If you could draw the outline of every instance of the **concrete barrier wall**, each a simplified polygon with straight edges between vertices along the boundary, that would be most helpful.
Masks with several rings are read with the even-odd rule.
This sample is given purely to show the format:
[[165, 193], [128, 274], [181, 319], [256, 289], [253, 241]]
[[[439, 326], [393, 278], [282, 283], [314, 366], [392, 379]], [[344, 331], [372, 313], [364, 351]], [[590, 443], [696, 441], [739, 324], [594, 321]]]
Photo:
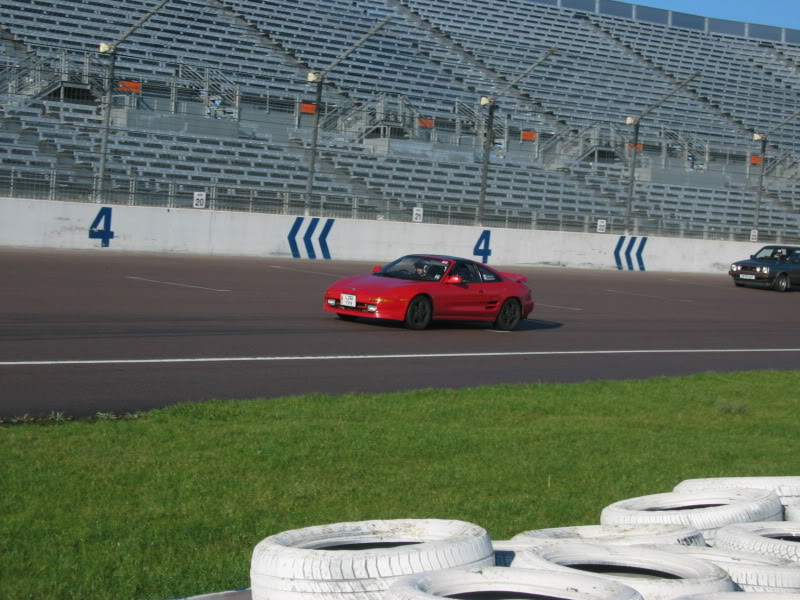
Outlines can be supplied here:
[[120, 206], [18, 199], [0, 199], [0, 245], [17, 247], [91, 249], [108, 252], [121, 251], [166, 252], [221, 255], [291, 257], [304, 259], [363, 260], [385, 262], [407, 253], [432, 252], [464, 257], [499, 265], [522, 264], [604, 269], [709, 272], [725, 272], [732, 261], [747, 257], [761, 246], [751, 243], [529, 230], [522, 230], [331, 218], [320, 218], [210, 211], [206, 209], [176, 209]]

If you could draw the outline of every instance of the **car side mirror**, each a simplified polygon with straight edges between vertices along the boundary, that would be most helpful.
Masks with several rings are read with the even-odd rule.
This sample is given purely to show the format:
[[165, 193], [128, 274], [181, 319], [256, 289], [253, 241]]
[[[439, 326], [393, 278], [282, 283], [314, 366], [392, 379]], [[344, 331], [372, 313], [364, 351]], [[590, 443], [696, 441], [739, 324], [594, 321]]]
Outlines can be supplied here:
[[460, 284], [464, 281], [463, 280], [462, 276], [456, 274], [449, 276], [446, 281], [446, 283], [453, 284]]
[[755, 259], [755, 255], [750, 255], [750, 259]]
[[372, 272], [375, 273], [380, 272], [382, 269], [383, 268], [379, 265], [377, 265], [372, 268]]

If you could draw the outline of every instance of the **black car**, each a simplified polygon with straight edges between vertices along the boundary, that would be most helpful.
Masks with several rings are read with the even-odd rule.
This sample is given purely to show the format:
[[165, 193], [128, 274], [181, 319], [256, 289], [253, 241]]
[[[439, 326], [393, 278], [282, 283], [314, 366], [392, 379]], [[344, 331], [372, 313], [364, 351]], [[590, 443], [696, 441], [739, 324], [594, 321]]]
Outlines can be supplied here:
[[782, 292], [789, 290], [793, 286], [800, 288], [800, 247], [779, 245], [770, 245], [762, 248], [747, 260], [738, 261], [732, 264], [729, 272], [736, 286], [748, 286], [770, 288]]

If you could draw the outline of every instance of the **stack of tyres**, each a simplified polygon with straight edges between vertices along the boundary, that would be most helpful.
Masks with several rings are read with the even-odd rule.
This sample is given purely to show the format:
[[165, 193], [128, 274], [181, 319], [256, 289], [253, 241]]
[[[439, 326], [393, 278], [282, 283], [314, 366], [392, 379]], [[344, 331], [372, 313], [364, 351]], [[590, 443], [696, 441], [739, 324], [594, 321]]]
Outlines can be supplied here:
[[800, 563], [800, 521], [785, 521], [783, 522], [759, 522], [741, 523], [724, 527], [719, 530], [715, 543], [717, 547], [761, 554], [783, 558]]
[[664, 551], [691, 556], [712, 562], [727, 572], [731, 578], [744, 592], [772, 592], [800, 594], [800, 563], [772, 556], [716, 547], [698, 546], [659, 545], [650, 547]]
[[705, 545], [705, 540], [701, 532], [694, 527], [680, 524], [658, 523], [645, 523], [632, 525], [589, 525], [540, 529], [523, 532], [514, 536], [511, 540], [518, 543], [523, 543], [528, 540], [552, 539], [562, 541], [579, 541], [607, 545], [675, 544], [688, 545]]
[[796, 502], [785, 506], [785, 521], [800, 521], [800, 502]]
[[252, 600], [376, 600], [381, 600], [391, 584], [403, 577], [419, 573], [462, 567], [494, 566], [494, 556], [490, 538], [483, 528], [463, 521], [424, 519], [382, 520], [342, 523], [285, 531], [262, 540], [254, 549], [251, 564]]
[[766, 476], [762, 477], [724, 477], [691, 479], [685, 480], [675, 486], [673, 491], [680, 492], [712, 489], [751, 488], [765, 489], [775, 492], [784, 506], [800, 501], [800, 476]]
[[708, 489], [657, 494], [628, 499], [611, 504], [602, 510], [600, 519], [602, 525], [620, 524], [667, 523], [689, 525], [699, 529], [709, 544], [713, 545], [716, 532], [719, 528], [729, 524], [762, 521], [783, 521], [783, 506], [778, 496], [772, 490], [752, 488], [713, 488]]
[[735, 591], [739, 589], [724, 570], [709, 561], [642, 546], [605, 546], [586, 543], [542, 540], [530, 548], [518, 553], [512, 564], [512, 568], [548, 569], [568, 574], [588, 572], [597, 576], [628, 585], [640, 593], [645, 600], [669, 600], [685, 594]]
[[521, 569], [502, 567], [489, 567], [478, 569], [452, 569], [407, 577], [394, 584], [386, 593], [385, 600], [441, 600], [453, 598], [519, 598], [557, 600], [642, 600], [641, 595], [632, 588], [621, 583], [583, 574], [562, 573], [550, 570]]

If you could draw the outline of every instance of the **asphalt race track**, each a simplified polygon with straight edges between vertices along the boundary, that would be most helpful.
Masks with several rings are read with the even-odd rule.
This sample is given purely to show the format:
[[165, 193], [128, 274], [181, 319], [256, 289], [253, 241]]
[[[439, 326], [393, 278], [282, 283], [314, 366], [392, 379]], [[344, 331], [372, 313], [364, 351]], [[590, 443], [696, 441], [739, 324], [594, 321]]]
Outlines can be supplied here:
[[727, 275], [711, 275], [524, 267], [512, 269], [528, 275], [537, 305], [530, 319], [516, 332], [500, 333], [483, 324], [437, 324], [423, 332], [409, 331], [396, 324], [342, 321], [321, 310], [323, 289], [340, 276], [369, 271], [372, 263], [115, 253], [99, 249], [91, 252], [2, 249], [0, 255], [0, 416], [45, 415], [54, 410], [79, 417], [106, 410], [121, 413], [214, 398], [272, 397], [310, 393], [379, 392], [431, 387], [460, 387], [499, 383], [560, 382], [757, 369], [796, 369], [800, 357], [798, 334], [800, 294], [735, 288]]

